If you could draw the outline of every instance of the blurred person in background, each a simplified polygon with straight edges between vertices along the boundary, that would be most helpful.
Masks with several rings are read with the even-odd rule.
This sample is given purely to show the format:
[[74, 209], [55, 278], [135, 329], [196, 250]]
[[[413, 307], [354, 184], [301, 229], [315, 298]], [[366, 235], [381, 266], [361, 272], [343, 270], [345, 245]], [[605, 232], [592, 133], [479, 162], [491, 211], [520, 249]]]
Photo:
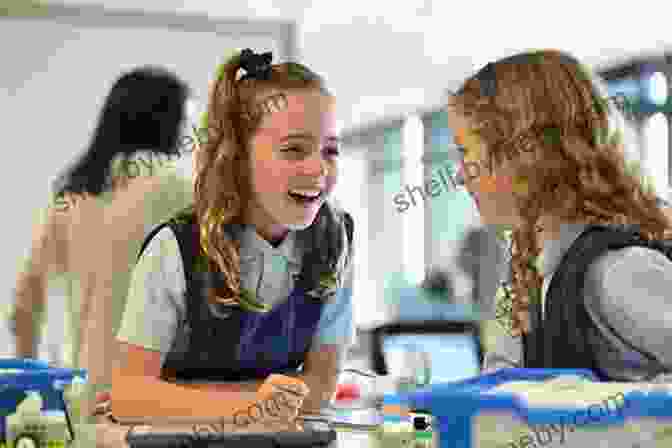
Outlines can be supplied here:
[[494, 308], [494, 298], [507, 268], [504, 243], [498, 239], [495, 231], [486, 227], [477, 227], [469, 230], [463, 240], [457, 258], [457, 264], [469, 277], [472, 282], [472, 302], [477, 305], [482, 313], [490, 313]]
[[455, 280], [453, 274], [437, 267], [432, 267], [427, 270], [424, 280], [419, 284], [411, 284], [402, 273], [391, 275], [389, 283], [385, 286], [385, 296], [392, 306], [392, 316], [389, 318], [393, 321], [421, 321], [431, 319], [448, 319], [455, 314], [457, 308], [461, 308], [464, 304], [459, 301], [455, 291]]
[[109, 389], [115, 334], [119, 326], [127, 295], [131, 270], [135, 264], [143, 239], [153, 227], [193, 202], [193, 182], [174, 168], [167, 160], [179, 156], [178, 140], [185, 115], [185, 107], [189, 94], [189, 88], [172, 73], [157, 67], [141, 67], [120, 76], [107, 96], [90, 143], [85, 153], [57, 178], [52, 188], [52, 198], [35, 227], [30, 253], [17, 279], [10, 325], [16, 336], [16, 356], [23, 358], [35, 358], [41, 328], [44, 322], [48, 286], [51, 281], [62, 282], [67, 290], [65, 336], [63, 343], [63, 362], [65, 367], [82, 368], [88, 371], [91, 398], [98, 391]]

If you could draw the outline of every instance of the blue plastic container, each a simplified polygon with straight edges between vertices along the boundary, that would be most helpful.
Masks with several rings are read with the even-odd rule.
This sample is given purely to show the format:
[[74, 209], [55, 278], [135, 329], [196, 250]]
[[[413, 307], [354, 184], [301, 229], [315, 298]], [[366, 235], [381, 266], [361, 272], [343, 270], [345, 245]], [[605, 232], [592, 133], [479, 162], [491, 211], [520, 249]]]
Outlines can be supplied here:
[[[440, 434], [440, 448], [481, 448], [494, 447], [503, 448], [554, 446], [553, 441], [572, 446], [608, 446], [602, 436], [609, 435], [608, 447], [619, 448], [672, 446], [672, 438], [657, 446], [655, 439], [646, 441], [649, 431], [653, 438], [672, 433], [672, 391], [635, 391], [623, 393], [625, 406], [617, 412], [600, 414], [600, 419], [583, 424], [576, 418], [569, 424], [568, 416], [586, 412], [584, 408], [551, 408], [530, 405], [523, 397], [515, 393], [488, 393], [492, 388], [514, 381], [548, 381], [560, 375], [576, 375], [594, 382], [598, 381], [590, 371], [583, 370], [527, 369], [504, 369], [494, 373], [459, 382], [435, 385], [401, 396], [401, 401], [416, 409], [426, 409], [432, 414]], [[484, 421], [497, 424], [494, 437], [500, 437], [497, 442], [481, 436], [474, 436]], [[640, 425], [645, 434], [640, 437], [637, 431], [629, 435], [633, 425]], [[612, 427], [625, 434], [613, 436]], [[507, 432], [509, 427], [513, 428], [510, 437]], [[596, 441], [588, 442], [591, 437]], [[666, 429], [660, 426], [670, 425]]]
[[[64, 398], [64, 389], [67, 385], [72, 384], [73, 380], [78, 377], [86, 381], [86, 370], [78, 370], [52, 367], [47, 363], [42, 361], [29, 359], [0, 359], [0, 446], [6, 442], [7, 426], [6, 422], [7, 416], [13, 414], [18, 406], [28, 395], [29, 391], [39, 392], [43, 402], [43, 411], [59, 411], [64, 412], [70, 431], [72, 431], [67, 408]], [[3, 371], [12, 370], [12, 373], [3, 373]]]

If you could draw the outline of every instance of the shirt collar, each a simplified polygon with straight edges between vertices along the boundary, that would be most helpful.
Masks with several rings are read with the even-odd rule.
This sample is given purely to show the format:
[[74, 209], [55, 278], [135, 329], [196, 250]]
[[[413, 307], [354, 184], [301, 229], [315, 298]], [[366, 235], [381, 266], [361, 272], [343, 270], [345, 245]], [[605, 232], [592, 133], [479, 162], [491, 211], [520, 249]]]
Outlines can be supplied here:
[[274, 247], [257, 233], [255, 227], [251, 225], [233, 224], [231, 230], [234, 237], [240, 241], [240, 254], [241, 262], [276, 256], [283, 256], [288, 262], [296, 265], [300, 264], [301, 257], [296, 239], [296, 231], [289, 231], [284, 240], [276, 247]]
[[562, 224], [557, 239], [549, 240], [545, 240], [540, 259], [537, 264], [542, 276], [546, 277], [553, 274], [562, 260], [567, 251], [586, 228], [589, 224]]

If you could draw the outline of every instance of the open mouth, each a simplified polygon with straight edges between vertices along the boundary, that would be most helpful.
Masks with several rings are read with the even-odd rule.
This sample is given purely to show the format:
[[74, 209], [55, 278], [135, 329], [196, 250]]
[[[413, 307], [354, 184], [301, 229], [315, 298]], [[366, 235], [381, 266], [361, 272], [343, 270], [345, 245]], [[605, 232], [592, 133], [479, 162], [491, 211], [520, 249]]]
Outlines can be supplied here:
[[296, 189], [288, 191], [288, 196], [294, 201], [302, 205], [308, 205], [313, 204], [321, 200], [324, 195], [324, 190], [302, 190]]

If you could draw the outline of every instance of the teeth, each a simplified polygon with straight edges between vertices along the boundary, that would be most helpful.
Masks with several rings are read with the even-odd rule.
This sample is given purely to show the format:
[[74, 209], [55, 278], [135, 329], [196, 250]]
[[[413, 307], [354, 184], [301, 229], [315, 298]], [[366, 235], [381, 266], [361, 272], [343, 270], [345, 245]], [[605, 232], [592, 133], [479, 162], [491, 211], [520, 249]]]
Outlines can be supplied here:
[[319, 190], [290, 190], [290, 193], [296, 194], [307, 197], [314, 198], [320, 195], [321, 191]]

